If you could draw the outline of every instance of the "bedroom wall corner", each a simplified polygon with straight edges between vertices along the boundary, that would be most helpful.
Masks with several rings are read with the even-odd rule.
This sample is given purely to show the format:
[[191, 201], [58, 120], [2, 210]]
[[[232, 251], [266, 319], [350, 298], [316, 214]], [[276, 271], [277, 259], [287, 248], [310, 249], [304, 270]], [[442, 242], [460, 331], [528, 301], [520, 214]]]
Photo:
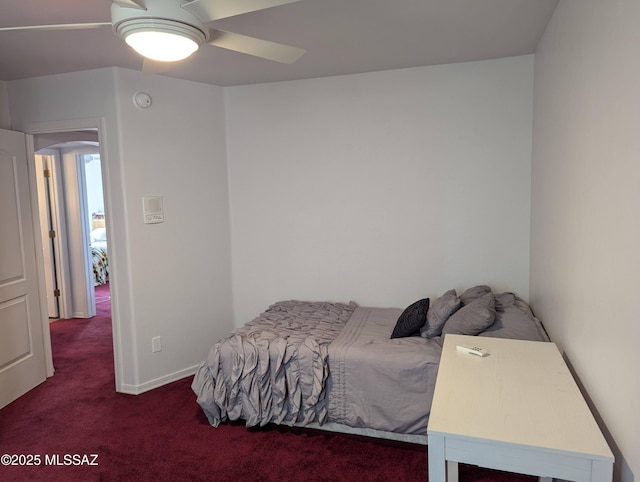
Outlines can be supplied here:
[[7, 83], [8, 82], [0, 80], [0, 128], [10, 130], [11, 128], [10, 116], [9, 101]]
[[640, 4], [635, 0], [618, 0], [611, 2], [561, 0], [535, 54], [534, 83], [534, 125], [532, 171], [531, 263], [530, 300], [532, 307], [548, 329], [551, 337], [561, 348], [590, 400], [616, 458], [614, 481], [633, 482], [640, 476], [640, 413], [636, 407], [640, 392], [635, 345], [640, 336], [640, 310], [637, 300], [637, 289], [640, 284], [640, 162], [640, 97], [638, 89], [640, 82]]
[[[123, 152], [122, 169], [126, 184], [125, 188], [132, 283], [132, 292], [135, 298], [135, 345], [139, 376], [132, 391], [141, 392], [194, 373], [197, 365], [206, 355], [212, 343], [232, 330], [231, 267], [223, 88], [216, 86], [151, 75], [120, 68], [117, 72], [117, 100]], [[165, 221], [156, 225], [143, 223], [142, 196], [162, 196]], [[138, 91], [151, 95], [152, 103], [148, 109], [140, 109], [134, 105], [133, 98]], [[161, 337], [162, 351], [152, 353], [152, 338]]]

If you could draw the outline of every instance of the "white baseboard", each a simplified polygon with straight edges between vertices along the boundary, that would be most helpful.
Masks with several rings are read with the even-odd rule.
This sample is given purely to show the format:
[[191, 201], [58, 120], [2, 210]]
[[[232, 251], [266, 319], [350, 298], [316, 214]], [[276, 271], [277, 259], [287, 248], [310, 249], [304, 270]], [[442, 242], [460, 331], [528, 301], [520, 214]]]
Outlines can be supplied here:
[[137, 395], [179, 380], [189, 376], [193, 376], [196, 372], [198, 365], [193, 366], [149, 381], [148, 381], [138, 385], [123, 384], [119, 392], [128, 394]]

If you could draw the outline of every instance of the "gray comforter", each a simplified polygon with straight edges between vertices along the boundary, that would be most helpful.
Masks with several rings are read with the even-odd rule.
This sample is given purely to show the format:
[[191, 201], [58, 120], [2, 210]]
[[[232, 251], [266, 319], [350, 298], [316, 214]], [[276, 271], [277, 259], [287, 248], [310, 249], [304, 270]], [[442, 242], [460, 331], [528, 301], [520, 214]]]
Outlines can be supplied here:
[[198, 369], [192, 384], [197, 400], [213, 426], [228, 420], [244, 419], [247, 426], [264, 425], [270, 422], [289, 425], [303, 425], [313, 422], [324, 424], [328, 415], [325, 387], [329, 372], [327, 359], [329, 343], [340, 333], [356, 307], [355, 303], [345, 304], [340, 303], [287, 301], [274, 304], [257, 318], [238, 329], [230, 336], [216, 343]]
[[[346, 426], [409, 435], [425, 435], [442, 347], [442, 338], [425, 339], [419, 336], [389, 339], [402, 310], [395, 308], [367, 308], [349, 304], [321, 302], [315, 303], [290, 301], [276, 303], [256, 319], [215, 344], [197, 371], [192, 387], [211, 424], [217, 427], [222, 421], [244, 419], [247, 426], [264, 425], [270, 422], [291, 425], [325, 424], [329, 422]], [[496, 321], [480, 335], [531, 340], [548, 341], [548, 336], [526, 303], [511, 293], [495, 294]]]
[[416, 336], [403, 338], [390, 339], [390, 335], [402, 310], [393, 308], [366, 308], [358, 307], [344, 329], [329, 347], [331, 375], [327, 388], [329, 401], [329, 421], [357, 428], [368, 428], [396, 433], [422, 435], [426, 434], [427, 426], [442, 348], [441, 338], [428, 339]]
[[192, 386], [199, 403], [213, 427], [227, 420], [245, 420], [247, 426], [264, 425], [268, 423], [303, 426], [312, 423], [322, 424], [332, 422], [357, 428], [366, 428], [405, 434], [425, 435], [441, 350], [441, 340], [416, 337], [390, 339], [390, 334], [402, 310], [393, 308], [361, 308], [353, 304], [288, 301], [274, 304], [257, 318], [215, 344], [197, 371]]

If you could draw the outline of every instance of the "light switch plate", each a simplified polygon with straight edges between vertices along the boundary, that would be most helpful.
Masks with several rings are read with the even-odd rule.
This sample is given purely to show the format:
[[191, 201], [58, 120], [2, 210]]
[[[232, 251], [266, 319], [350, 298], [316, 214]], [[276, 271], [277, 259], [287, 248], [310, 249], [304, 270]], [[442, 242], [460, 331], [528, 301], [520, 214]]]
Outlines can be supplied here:
[[163, 201], [161, 196], [144, 196], [143, 199], [143, 204], [144, 224], [151, 224], [160, 223], [164, 222]]

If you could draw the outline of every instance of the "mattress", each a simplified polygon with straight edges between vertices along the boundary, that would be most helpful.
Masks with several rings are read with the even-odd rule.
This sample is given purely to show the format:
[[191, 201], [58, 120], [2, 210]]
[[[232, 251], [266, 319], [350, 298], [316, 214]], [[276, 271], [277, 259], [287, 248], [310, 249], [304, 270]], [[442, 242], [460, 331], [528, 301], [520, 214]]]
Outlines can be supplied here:
[[[271, 423], [319, 428], [326, 426], [331, 430], [353, 429], [377, 436], [384, 434], [408, 436], [424, 443], [429, 415], [445, 333], [430, 337], [420, 336], [421, 331], [399, 338], [390, 338], [403, 310], [396, 308], [359, 307], [354, 303], [283, 301], [271, 306], [258, 317], [214, 344], [206, 358], [198, 368], [192, 384], [198, 402], [213, 427], [229, 420], [244, 420], [247, 426], [261, 426]], [[549, 342], [548, 335], [527, 304], [513, 293], [492, 294], [489, 287], [482, 285], [468, 290], [459, 297], [451, 290], [443, 296], [455, 296], [458, 312], [448, 313], [443, 330], [455, 323], [457, 330], [464, 329], [475, 311], [474, 305], [490, 297], [489, 308], [477, 312], [490, 315], [487, 326], [478, 335]]]

